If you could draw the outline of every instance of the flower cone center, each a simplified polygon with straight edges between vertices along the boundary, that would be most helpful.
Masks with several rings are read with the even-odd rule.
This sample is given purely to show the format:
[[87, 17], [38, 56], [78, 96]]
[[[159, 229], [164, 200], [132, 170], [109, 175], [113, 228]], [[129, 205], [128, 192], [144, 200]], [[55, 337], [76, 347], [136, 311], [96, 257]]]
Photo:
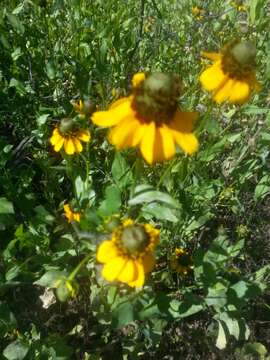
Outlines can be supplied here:
[[60, 123], [59, 129], [61, 133], [61, 134], [66, 135], [71, 133], [74, 129], [74, 124], [75, 126], [73, 119], [67, 118], [63, 118]]
[[223, 48], [222, 53], [222, 66], [224, 73], [228, 74], [230, 78], [233, 78], [239, 80], [246, 80], [247, 77], [249, 77], [255, 66], [255, 61], [256, 51], [255, 46], [251, 43], [247, 41], [243, 42], [235, 41], [230, 43]]
[[133, 88], [134, 98], [132, 106], [141, 120], [148, 122], [154, 121], [158, 124], [163, 123], [168, 123], [172, 118], [177, 108], [177, 104], [180, 93], [180, 80], [178, 76], [171, 74], [157, 73], [151, 74], [143, 81], [137, 87]]
[[142, 226], [131, 226], [124, 228], [124, 229], [122, 233], [121, 240], [121, 241], [123, 248], [130, 254], [134, 254], [138, 252], [142, 252], [146, 247], [149, 243], [149, 237]]

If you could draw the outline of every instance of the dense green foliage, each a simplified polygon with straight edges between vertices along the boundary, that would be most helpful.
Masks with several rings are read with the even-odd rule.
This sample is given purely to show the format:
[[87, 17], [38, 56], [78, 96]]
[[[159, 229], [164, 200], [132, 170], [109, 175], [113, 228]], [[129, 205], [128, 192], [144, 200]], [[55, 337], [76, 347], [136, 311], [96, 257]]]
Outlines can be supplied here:
[[[270, 346], [270, 295], [269, 286], [270, 254], [269, 233], [270, 207], [269, 203], [270, 183], [269, 165], [270, 123], [270, 63], [269, 2], [261, 0], [246, 1], [246, 10], [239, 10], [228, 1], [126, 0], [2, 0], [0, 6], [0, 239], [0, 358], [11, 360], [34, 359], [108, 359], [140, 359], [266, 359]], [[172, 72], [181, 75], [184, 90], [180, 100], [181, 109], [199, 111], [200, 115], [196, 130], [200, 143], [199, 152], [190, 158], [180, 153], [171, 161], [153, 166], [147, 165], [134, 149], [118, 152], [106, 141], [106, 130], [96, 127], [87, 120], [92, 139], [80, 155], [69, 157], [54, 152], [49, 140], [55, 126], [61, 118], [75, 116], [70, 100], [86, 99], [99, 109], [104, 109], [114, 100], [129, 93], [132, 75], [139, 71], [155, 71]], [[157, 250], [157, 264], [142, 289], [133, 290], [124, 285], [103, 282], [95, 257], [97, 245], [110, 236], [105, 220], [114, 215], [129, 216], [153, 224], [161, 230], [160, 244]], [[207, 63], [200, 56], [201, 51], [218, 51], [221, 46], [236, 36], [254, 41], [257, 49], [257, 76], [262, 88], [247, 104], [240, 106], [228, 105], [217, 106], [199, 86], [198, 76]], [[193, 271], [185, 276], [172, 272], [170, 259], [175, 247], [188, 248], [193, 257]], [[63, 214], [63, 204], [72, 201], [84, 213], [80, 223], [68, 223]], [[199, 18], [191, 12], [196, 5], [204, 10]]]

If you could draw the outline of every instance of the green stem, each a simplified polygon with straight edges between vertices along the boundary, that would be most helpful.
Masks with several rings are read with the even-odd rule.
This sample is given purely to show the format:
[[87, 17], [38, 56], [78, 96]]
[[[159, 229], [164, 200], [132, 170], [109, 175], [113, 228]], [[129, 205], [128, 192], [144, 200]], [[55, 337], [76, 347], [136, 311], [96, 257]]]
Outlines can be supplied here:
[[77, 274], [80, 270], [88, 261], [92, 256], [92, 252], [91, 254], [89, 254], [83, 259], [81, 261], [68, 277], [67, 281], [73, 281]]

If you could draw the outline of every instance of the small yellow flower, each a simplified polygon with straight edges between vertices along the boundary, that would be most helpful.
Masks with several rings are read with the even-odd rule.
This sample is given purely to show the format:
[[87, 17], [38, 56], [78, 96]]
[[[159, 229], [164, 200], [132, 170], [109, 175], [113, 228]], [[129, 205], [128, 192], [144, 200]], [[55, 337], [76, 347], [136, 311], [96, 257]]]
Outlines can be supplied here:
[[170, 262], [170, 266], [173, 271], [177, 272], [181, 275], [187, 275], [191, 270], [192, 272], [192, 262], [193, 264], [192, 258], [188, 250], [187, 250], [183, 248], [175, 248], [173, 255], [171, 257]]
[[183, 112], [178, 109], [178, 98], [180, 94], [180, 81], [177, 76], [160, 73], [154, 73], [147, 76], [143, 73], [139, 73], [134, 75], [132, 82], [133, 86], [133, 93], [131, 96], [122, 98], [113, 103], [108, 111], [98, 111], [93, 114], [92, 120], [96, 125], [104, 127], [113, 127], [109, 134], [109, 141], [119, 150], [138, 146], [145, 160], [150, 164], [170, 159], [175, 155], [176, 149], [176, 143], [186, 154], [192, 154], [198, 150], [198, 140], [192, 132], [193, 125], [198, 116], [198, 112]]
[[111, 239], [103, 242], [99, 247], [97, 251], [97, 261], [103, 264], [102, 275], [107, 281], [119, 281], [127, 284], [132, 287], [140, 287], [144, 285], [145, 279], [145, 274], [151, 271], [155, 264], [155, 260], [153, 252], [159, 240], [159, 231], [149, 224], [135, 224], [133, 220], [127, 219], [112, 232]]
[[204, 12], [206, 12], [202, 9], [196, 6], [191, 8], [193, 9], [191, 10], [193, 15], [198, 20], [202, 20], [203, 18]]
[[95, 105], [89, 100], [82, 101], [81, 99], [77, 101], [71, 101], [71, 103], [75, 111], [82, 117], [89, 117], [93, 112], [95, 108]]
[[72, 119], [62, 119], [60, 126], [55, 128], [49, 142], [53, 145], [55, 152], [59, 152], [63, 146], [65, 151], [68, 155], [72, 155], [75, 153], [80, 153], [83, 149], [81, 142], [90, 142], [90, 131], [83, 129], [78, 129], [74, 128], [73, 123], [69, 124], [68, 122], [72, 121]]
[[247, 11], [247, 6], [245, 5], [241, 2], [237, 2], [231, 1], [230, 4], [232, 6], [237, 10], [240, 12], [242, 11], [243, 12]]
[[64, 214], [67, 219], [69, 223], [74, 222], [72, 221], [80, 222], [80, 220], [81, 214], [78, 212], [73, 212], [69, 204], [65, 204], [64, 207], [64, 213], [66, 214]]
[[214, 63], [200, 74], [200, 82], [204, 89], [213, 93], [213, 99], [219, 104], [226, 101], [237, 104], [241, 104], [247, 102], [251, 95], [252, 89], [259, 90], [260, 86], [256, 79], [255, 72], [255, 59], [256, 51], [254, 45], [249, 42], [244, 42], [234, 41], [223, 48], [220, 53], [211, 53], [203, 52], [202, 55], [207, 58], [215, 62]]

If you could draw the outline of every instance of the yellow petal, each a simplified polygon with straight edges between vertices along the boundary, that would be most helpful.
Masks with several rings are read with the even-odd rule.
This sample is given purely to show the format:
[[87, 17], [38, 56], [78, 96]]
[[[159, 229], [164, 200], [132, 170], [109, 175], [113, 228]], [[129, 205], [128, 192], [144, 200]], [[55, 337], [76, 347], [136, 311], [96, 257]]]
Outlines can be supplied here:
[[124, 268], [126, 264], [127, 260], [125, 257], [117, 256], [105, 264], [102, 271], [102, 276], [108, 281], [112, 281], [117, 280], [117, 279]]
[[92, 120], [96, 125], [104, 127], [110, 127], [115, 125], [119, 123], [127, 117], [130, 116], [132, 117], [134, 113], [133, 109], [131, 107], [131, 99], [129, 98], [123, 98], [126, 100], [119, 100], [119, 104], [115, 106], [112, 106], [109, 110], [105, 111], [101, 111], [95, 112], [92, 116]]
[[55, 130], [54, 128], [53, 134], [50, 139], [51, 144], [54, 145], [59, 141], [62, 137], [57, 128]]
[[113, 241], [107, 240], [106, 239], [99, 247], [97, 253], [97, 261], [101, 262], [102, 263], [106, 263], [108, 262], [119, 255], [119, 253], [117, 247]]
[[213, 52], [208, 52], [202, 51], [201, 54], [201, 56], [209, 59], [213, 61], [217, 61], [221, 59], [221, 55], [219, 53]]
[[145, 80], [146, 77], [144, 73], [143, 72], [139, 72], [135, 74], [134, 75], [132, 79], [132, 85], [133, 87], [137, 87], [141, 82]]
[[132, 96], [128, 97], [124, 97], [119, 99], [115, 101], [110, 105], [109, 110], [114, 108], [128, 101], [132, 101]]
[[134, 261], [132, 259], [128, 259], [124, 267], [117, 278], [118, 280], [123, 282], [126, 283], [132, 282], [135, 280], [136, 280], [138, 274], [137, 272], [137, 268], [135, 265]]
[[212, 91], [216, 90], [221, 86], [223, 85], [227, 78], [223, 71], [221, 67], [221, 61], [217, 61], [216, 63], [204, 70], [200, 76], [200, 80], [202, 87], [208, 91]]
[[152, 121], [151, 123], [147, 124], [147, 126], [145, 126], [145, 130], [140, 144], [140, 149], [143, 156], [146, 161], [150, 164], [152, 164], [154, 160], [154, 145], [155, 141], [156, 129], [155, 122]]
[[91, 138], [90, 132], [87, 130], [80, 130], [77, 134], [77, 138], [82, 141], [85, 142], [89, 142]]
[[83, 147], [80, 141], [81, 140], [76, 139], [78, 138], [73, 137], [73, 142], [75, 149], [76, 152], [79, 153], [83, 150]]
[[241, 81], [235, 81], [231, 89], [231, 94], [228, 100], [230, 102], [234, 103], [241, 104], [249, 100], [251, 90], [249, 84], [245, 82]]
[[65, 139], [62, 137], [60, 137], [58, 141], [54, 146], [54, 150], [57, 152], [59, 152], [61, 149], [64, 143]]
[[171, 129], [185, 133], [188, 132], [192, 132], [193, 126], [194, 128], [194, 124], [198, 118], [199, 114], [198, 112], [188, 112], [176, 111], [176, 112], [173, 119], [169, 124], [170, 129]]
[[138, 261], [136, 263], [137, 272], [137, 276], [135, 280], [133, 281], [128, 283], [129, 286], [134, 287], [142, 287], [144, 285], [145, 279], [144, 269], [142, 263]]
[[228, 79], [223, 86], [222, 86], [215, 92], [214, 96], [214, 100], [219, 104], [225, 101], [229, 98], [231, 94], [231, 90], [233, 85], [235, 81], [231, 79]]
[[70, 155], [74, 154], [75, 150], [76, 150], [72, 139], [70, 136], [69, 138], [65, 139], [64, 146], [65, 152], [69, 155]]
[[128, 118], [117, 125], [110, 131], [109, 136], [109, 141], [119, 149], [122, 149], [133, 146], [134, 140], [133, 142], [134, 134], [135, 134], [137, 129], [140, 125], [139, 121], [135, 120], [137, 119], [132, 119]]
[[197, 139], [195, 135], [191, 133], [185, 133], [177, 132], [173, 132], [174, 138], [177, 143], [182, 150], [186, 153], [188, 154], [192, 154], [198, 150], [198, 146], [199, 144]]
[[73, 213], [74, 222], [75, 221], [80, 222], [80, 217], [81, 217], [80, 213]]
[[173, 136], [169, 129], [169, 128], [164, 125], [163, 126], [158, 128], [157, 131], [158, 132], [160, 133], [161, 143], [161, 147], [163, 151], [163, 159], [165, 159], [167, 160], [171, 158], [175, 155], [175, 145]]
[[155, 264], [155, 258], [152, 252], [149, 252], [145, 254], [142, 259], [143, 269], [144, 267], [144, 272], [146, 273], [150, 272], [153, 268]]

